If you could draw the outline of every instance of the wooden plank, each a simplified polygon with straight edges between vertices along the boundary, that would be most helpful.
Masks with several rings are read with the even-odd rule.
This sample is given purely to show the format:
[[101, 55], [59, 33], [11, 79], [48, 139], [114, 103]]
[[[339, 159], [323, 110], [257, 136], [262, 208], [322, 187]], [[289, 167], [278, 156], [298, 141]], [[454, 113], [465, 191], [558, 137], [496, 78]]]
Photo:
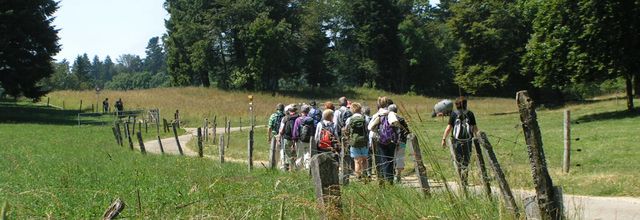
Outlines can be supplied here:
[[129, 144], [130, 150], [134, 150], [133, 144], [131, 136], [131, 133], [129, 127], [129, 122], [127, 122], [129, 121], [125, 122], [125, 128], [126, 132], [125, 132], [127, 136]]
[[225, 162], [225, 148], [224, 141], [225, 143], [225, 138], [223, 134], [222, 134], [218, 137], [220, 138], [218, 146], [219, 146], [219, 154], [220, 162], [223, 163]]
[[197, 139], [198, 151], [198, 155], [199, 157], [203, 157], [203, 145], [202, 143], [203, 139], [202, 134], [202, 130], [199, 126], [199, 128], [197, 128]]
[[430, 196], [430, 188], [426, 171], [422, 157], [421, 150], [419, 145], [418, 138], [413, 134], [409, 134], [407, 138], [408, 142], [407, 142], [409, 149], [412, 149], [414, 153], [415, 169], [418, 179], [419, 184], [422, 191], [425, 196]]
[[136, 132], [139, 144], [140, 150], [142, 154], [146, 154], [146, 149], [144, 145], [144, 141], [143, 140], [141, 131]]
[[480, 131], [480, 136], [479, 143], [484, 149], [488, 159], [491, 167], [495, 176], [498, 181], [500, 190], [503, 197], [506, 208], [512, 212], [516, 219], [519, 218], [519, 211], [517, 206], [515, 202], [515, 199], [501, 167], [493, 150], [493, 148], [487, 137], [486, 133]]
[[311, 158], [310, 167], [313, 181], [316, 194], [316, 198], [320, 208], [321, 219], [341, 219], [341, 196], [339, 180], [338, 163], [332, 156], [331, 153], [320, 153]]
[[570, 167], [571, 146], [570, 123], [571, 125], [570, 118], [570, 110], [565, 110], [564, 115], [564, 145], [563, 166], [563, 172], [565, 173], [569, 173]]
[[486, 169], [484, 157], [483, 156], [481, 147], [479, 142], [476, 138], [473, 142], [475, 149], [475, 150], [477, 157], [477, 162], [479, 169], [481, 172], [481, 180], [484, 187], [484, 190], [488, 198], [491, 199], [492, 197], [492, 192], [490, 184], [490, 179], [488, 175], [488, 173]]
[[548, 172], [544, 151], [541, 132], [537, 120], [537, 115], [535, 109], [534, 101], [530, 97], [526, 90], [517, 93], [517, 104], [519, 109], [520, 117], [525, 138], [530, 161], [533, 180], [536, 191], [536, 197], [540, 210], [542, 219], [562, 219], [562, 214], [560, 208], [562, 201], [558, 201], [556, 197], [552, 180]]
[[184, 153], [181, 146], [177, 132], [177, 127], [176, 123], [172, 123], [173, 131], [174, 135], [180, 155], [184, 155]]
[[[276, 167], [276, 154], [277, 156], [276, 150], [277, 150], [276, 146], [276, 142], [277, 142], [275, 137], [271, 139], [269, 155], [269, 159], [270, 169], [275, 169]], [[267, 134], [270, 135], [272, 134]]]
[[109, 220], [117, 218], [117, 217], [124, 209], [126, 205], [125, 204], [119, 197], [118, 199], [117, 199], [113, 202], [105, 212], [103, 215], [103, 220]]

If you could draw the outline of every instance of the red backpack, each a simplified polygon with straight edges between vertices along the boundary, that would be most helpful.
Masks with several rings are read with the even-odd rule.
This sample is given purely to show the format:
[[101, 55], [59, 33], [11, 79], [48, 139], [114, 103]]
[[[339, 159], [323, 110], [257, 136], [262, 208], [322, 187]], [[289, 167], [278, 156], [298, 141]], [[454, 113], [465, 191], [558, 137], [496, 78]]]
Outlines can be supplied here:
[[318, 148], [322, 149], [326, 149], [332, 147], [333, 147], [333, 145], [335, 138], [334, 134], [330, 126], [324, 125], [323, 123], [323, 127], [320, 132], [320, 139], [318, 143]]

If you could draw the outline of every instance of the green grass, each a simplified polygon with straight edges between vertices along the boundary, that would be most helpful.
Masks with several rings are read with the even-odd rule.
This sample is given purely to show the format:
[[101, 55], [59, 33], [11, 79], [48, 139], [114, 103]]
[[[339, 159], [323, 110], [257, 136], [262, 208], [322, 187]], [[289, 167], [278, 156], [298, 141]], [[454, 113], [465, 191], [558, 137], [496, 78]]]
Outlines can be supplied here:
[[[317, 218], [321, 210], [316, 207], [311, 180], [306, 172], [286, 173], [257, 169], [250, 174], [244, 165], [231, 163], [220, 164], [212, 160], [174, 156], [144, 155], [116, 145], [109, 126], [95, 125], [75, 126], [73, 114], [30, 105], [0, 102], [0, 133], [4, 139], [0, 153], [0, 203], [9, 202], [8, 218], [14, 219], [52, 218], [57, 219], [92, 219], [100, 217], [114, 198], [121, 198], [127, 205], [120, 217], [157, 219], [210, 218], [223, 218], [272, 219], [280, 215], [280, 205], [284, 202], [284, 218]], [[374, 184], [355, 183], [343, 189], [343, 206], [345, 218], [369, 218], [386, 219], [436, 217], [448, 219], [466, 218], [483, 219], [495, 219], [500, 217], [499, 204], [479, 197], [455, 198], [447, 194], [437, 194], [429, 199], [423, 199], [415, 189], [396, 187], [380, 188]], [[22, 114], [27, 110], [34, 114], [27, 117]]]

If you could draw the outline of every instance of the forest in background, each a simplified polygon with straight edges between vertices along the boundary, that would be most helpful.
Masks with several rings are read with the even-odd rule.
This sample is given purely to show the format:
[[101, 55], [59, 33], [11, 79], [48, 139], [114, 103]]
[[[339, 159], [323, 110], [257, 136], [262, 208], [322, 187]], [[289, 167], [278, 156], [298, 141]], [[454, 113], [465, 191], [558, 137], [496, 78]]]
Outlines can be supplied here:
[[38, 82], [42, 90], [107, 88], [121, 90], [174, 86], [199, 86], [225, 89], [274, 92], [307, 89], [366, 87], [398, 93], [410, 93], [436, 96], [445, 95], [467, 95], [512, 96], [518, 90], [528, 89], [543, 102], [558, 102], [580, 99], [604, 93], [626, 91], [628, 108], [633, 109], [633, 97], [640, 89], [640, 0], [607, 1], [587, 0], [513, 0], [509, 1], [443, 0], [436, 6], [430, 5], [428, 0], [217, 0], [166, 0], [164, 5], [171, 17], [164, 22], [168, 32], [163, 36], [150, 38], [145, 58], [126, 54], [117, 58], [115, 64], [111, 57], [90, 59], [87, 54], [80, 55], [71, 63], [65, 60], [56, 63], [50, 76]]

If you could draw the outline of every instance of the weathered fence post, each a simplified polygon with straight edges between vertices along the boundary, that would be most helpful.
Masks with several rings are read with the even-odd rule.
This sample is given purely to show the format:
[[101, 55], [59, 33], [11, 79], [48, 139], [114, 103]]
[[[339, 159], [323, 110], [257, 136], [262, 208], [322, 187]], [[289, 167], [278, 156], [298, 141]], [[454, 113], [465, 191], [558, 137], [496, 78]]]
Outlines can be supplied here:
[[84, 101], [80, 100], [79, 111], [80, 112], [82, 112], [82, 108], [83, 102]]
[[570, 167], [571, 146], [570, 123], [571, 125], [570, 118], [570, 110], [566, 109], [564, 113], [564, 147], [563, 168], [563, 172], [565, 173], [569, 173]]
[[179, 139], [177, 132], [177, 127], [176, 123], [172, 123], [173, 131], [174, 135], [177, 145], [180, 155], [184, 155]]
[[213, 127], [213, 144], [216, 144], [217, 138], [217, 116], [214, 116]]
[[239, 129], [242, 133], [242, 119], [240, 116], [239, 121]]
[[484, 149], [488, 159], [491, 167], [495, 176], [498, 181], [500, 190], [502, 195], [507, 209], [511, 210], [517, 220], [519, 216], [519, 211], [517, 206], [515, 202], [515, 199], [501, 167], [493, 150], [493, 148], [487, 137], [485, 132], [479, 132], [480, 136], [479, 143]]
[[51, 106], [50, 105], [50, 97], [47, 97], [47, 107]]
[[168, 128], [168, 122], [167, 120], [163, 118], [163, 127], [164, 133], [167, 133], [168, 131], [169, 126]]
[[408, 147], [413, 150], [414, 154], [415, 164], [415, 169], [421, 189], [424, 195], [426, 196], [430, 195], [430, 187], [428, 182], [428, 178], [426, 173], [426, 169], [422, 158], [421, 150], [419, 144], [418, 139], [414, 134], [410, 134], [408, 137]]
[[229, 119], [227, 122], [226, 132], [227, 136], [227, 139], [225, 143], [226, 144], [226, 148], [229, 148], [231, 135], [231, 122]]
[[225, 162], [225, 149], [224, 140], [225, 138], [223, 134], [222, 133], [219, 137], [220, 139], [218, 144], [219, 148], [219, 152], [220, 162], [223, 163]]
[[132, 129], [132, 133], [135, 134], [136, 132], [136, 127], [137, 121], [136, 123], [136, 118], [134, 115], [132, 121], [133, 126]]
[[[270, 147], [269, 155], [269, 159], [270, 169], [275, 169], [276, 167], [276, 142], [277, 142], [275, 137], [274, 136], [271, 140]], [[269, 134], [267, 135], [271, 135], [273, 134]]]
[[116, 129], [116, 133], [117, 131], [119, 144], [122, 148], [123, 145], [123, 141], [122, 134], [120, 127], [120, 123], [115, 122], [117, 123], [115, 123]]
[[160, 138], [160, 136], [157, 136], [158, 141], [161, 153], [162, 154], [164, 154], [164, 151], [162, 142]]
[[118, 145], [120, 145], [120, 144], [117, 132], [115, 127], [116, 126], [112, 127], [112, 130], [115, 138]]
[[209, 138], [209, 125], [208, 118], [205, 118], [204, 127], [204, 140], [202, 141], [207, 142], [208, 142]]
[[132, 150], [134, 149], [132, 140], [131, 135], [131, 133], [129, 127], [129, 122], [125, 122], [125, 127], [126, 133], [128, 140], [131, 151]]
[[312, 157], [310, 164], [310, 168], [316, 194], [317, 202], [322, 210], [320, 211], [321, 219], [339, 219], [341, 216], [341, 196], [338, 169], [338, 162], [328, 153], [321, 153]]
[[532, 175], [536, 191], [536, 198], [541, 214], [542, 219], [561, 219], [562, 217], [561, 207], [562, 201], [558, 201], [554, 188], [552, 180], [548, 172], [546, 162], [541, 134], [537, 119], [534, 102], [529, 96], [527, 90], [518, 92], [516, 97], [517, 103], [519, 109], [520, 117], [530, 159]]
[[348, 146], [344, 145], [344, 139], [343, 141], [342, 139], [341, 144], [339, 163], [340, 167], [339, 171], [340, 181], [339, 181], [341, 185], [348, 185], [349, 183], [350, 167], [349, 160], [350, 158], [348, 152]]
[[140, 150], [142, 154], [146, 154], [146, 149], [144, 145], [144, 142], [142, 138], [142, 134], [141, 131], [136, 132], [139, 144]]
[[253, 168], [253, 150], [254, 140], [254, 131], [252, 127], [250, 131], [249, 130], [248, 147], [248, 168], [250, 172]]
[[479, 169], [481, 172], [481, 180], [483, 184], [485, 192], [486, 192], [488, 198], [491, 199], [492, 197], [492, 193], [490, 184], [490, 180], [486, 169], [484, 158], [483, 156], [481, 147], [479, 142], [476, 138], [473, 142], [475, 149], [477, 157], [477, 161]]
[[199, 157], [203, 157], [203, 145], [202, 143], [203, 139], [202, 134], [202, 130], [201, 128], [197, 128], [197, 137], [198, 151], [198, 155]]
[[65, 110], [65, 102], [63, 99], [62, 104], [62, 109]]
[[148, 124], [147, 120], [144, 120], [145, 129], [145, 133], [148, 133]]
[[118, 215], [123, 211], [125, 207], [125, 203], [119, 198], [115, 200], [105, 212], [103, 215], [103, 220], [109, 220], [117, 218]]

